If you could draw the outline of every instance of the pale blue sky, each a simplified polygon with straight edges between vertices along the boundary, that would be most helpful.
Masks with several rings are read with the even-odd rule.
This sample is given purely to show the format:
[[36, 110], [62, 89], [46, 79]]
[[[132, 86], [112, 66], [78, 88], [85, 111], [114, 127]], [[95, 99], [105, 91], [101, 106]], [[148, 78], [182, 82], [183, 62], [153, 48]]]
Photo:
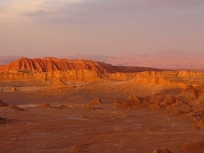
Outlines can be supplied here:
[[0, 56], [8, 55], [33, 56], [39, 55], [48, 56], [67, 56], [78, 53], [82, 54], [113, 55], [122, 54], [126, 52], [143, 54], [164, 49], [174, 49], [192, 52], [199, 52], [204, 51], [204, 0], [34, 0], [0, 0]]

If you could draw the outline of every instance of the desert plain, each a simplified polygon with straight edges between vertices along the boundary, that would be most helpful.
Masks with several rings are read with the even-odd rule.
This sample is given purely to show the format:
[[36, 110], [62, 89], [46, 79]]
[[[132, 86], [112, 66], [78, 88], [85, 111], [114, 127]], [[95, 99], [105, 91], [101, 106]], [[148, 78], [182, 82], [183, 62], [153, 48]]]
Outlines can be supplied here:
[[124, 66], [115, 66], [99, 62], [87, 60], [72, 60], [52, 58], [34, 59], [22, 58], [0, 67], [0, 152], [41, 153], [54, 153], [59, 152], [70, 153], [74, 152], [83, 153], [148, 153], [204, 153], [204, 72], [200, 71], [156, 69], [152, 68]]

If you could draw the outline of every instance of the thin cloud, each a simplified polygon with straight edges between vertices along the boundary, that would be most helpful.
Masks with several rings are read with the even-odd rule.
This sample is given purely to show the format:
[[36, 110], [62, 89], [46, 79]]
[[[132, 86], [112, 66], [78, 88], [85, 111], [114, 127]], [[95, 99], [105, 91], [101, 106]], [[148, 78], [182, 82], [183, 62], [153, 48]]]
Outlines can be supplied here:
[[33, 19], [29, 17], [36, 16], [40, 16], [48, 14], [58, 14], [59, 12], [60, 7], [61, 7], [66, 4], [66, 5], [70, 4], [69, 5], [83, 2], [83, 0], [60, 0], [56, 2], [55, 0], [34, 0], [36, 1], [28, 0], [22, 0], [14, 1], [16, 0], [12, 0], [5, 2], [6, 1], [1, 2], [0, 0], [0, 22], [18, 22], [16, 21], [22, 22], [22, 20], [26, 21], [30, 21]]
[[165, 8], [182, 9], [198, 9], [204, 5], [204, 1], [202, 0], [168, 0], [154, 0], [156, 1], [149, 0], [145, 1], [141, 0], [136, 1], [134, 0], [57, 0], [59, 1], [51, 0], [34, 0], [36, 1], [28, 0], [21, 0], [17, 1], [11, 0], [7, 2], [3, 1], [3, 2], [0, 1], [1, 6], [0, 7], [0, 21], [20, 22], [18, 23], [35, 21], [44, 22], [51, 22], [56, 23], [60, 22], [69, 23], [77, 23], [75, 24], [81, 23], [92, 22], [101, 20], [106, 19], [104, 20], [110, 19], [116, 17], [115, 19], [118, 17], [122, 18], [131, 14], [137, 17], [137, 13], [143, 13], [143, 14], [147, 13], [156, 12], [163, 8], [165, 14]]
[[166, 7], [171, 7], [183, 9], [184, 8], [195, 8], [193, 9], [198, 8], [204, 6], [204, 1], [202, 0], [157, 0], [153, 1], [149, 1], [152, 5], [153, 3], [155, 7], [155, 5]]
[[19, 0], [17, 1], [11, 0], [0, 1], [0, 31], [1, 47], [5, 50], [11, 47], [21, 48], [25, 50], [48, 50], [52, 51], [56, 50], [77, 51], [79, 52], [84, 51], [105, 51], [110, 52], [135, 51], [139, 50], [144, 51], [148, 51], [157, 50], [163, 48], [173, 48], [183, 50], [203, 50], [202, 40], [203, 40], [204, 10], [203, 0], [130, 0], [34, 0]]
[[204, 0], [200, 0], [160, 0], [145, 0], [147, 1], [140, 0], [134, 1], [136, 0], [57, 0], [34, 0], [36, 1], [28, 0], [19, 0], [17, 1], [11, 0], [9, 1], [0, 1], [0, 23], [25, 24], [29, 23], [44, 24], [94, 24], [110, 22], [117, 22], [126, 21], [130, 22], [143, 20], [143, 21], [155, 19], [159, 22], [164, 19], [168, 16], [172, 21], [176, 19], [178, 20], [183, 19], [194, 18], [195, 14], [198, 19], [203, 19]]

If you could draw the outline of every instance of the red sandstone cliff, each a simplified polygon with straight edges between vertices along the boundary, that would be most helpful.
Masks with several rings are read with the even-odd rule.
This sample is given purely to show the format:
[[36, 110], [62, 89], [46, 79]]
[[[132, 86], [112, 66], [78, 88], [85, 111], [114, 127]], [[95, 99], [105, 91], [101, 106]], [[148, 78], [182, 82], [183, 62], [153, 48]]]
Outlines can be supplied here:
[[63, 59], [59, 59], [52, 57], [48, 57], [50, 58], [45, 58], [41, 59], [37, 58], [35, 59], [21, 58], [8, 64], [9, 65], [1, 66], [0, 68], [0, 72], [18, 72], [16, 71], [23, 72], [51, 72], [55, 71], [80, 70], [92, 70], [97, 71], [103, 73], [123, 72], [137, 72], [151, 70], [155, 70], [157, 69], [145, 68], [141, 67], [121, 66], [113, 66], [110, 64], [88, 60], [73, 60]]
[[[104, 77], [108, 78], [110, 73], [113, 73], [118, 72], [116, 73], [126, 72], [133, 73], [143, 71], [153, 70], [155, 69], [148, 68], [136, 67], [114, 66], [105, 63], [88, 60], [77, 60], [59, 59], [52, 57], [48, 57], [50, 58], [45, 58], [41, 59], [37, 58], [35, 59], [21, 58], [6, 65], [0, 67], [0, 80], [4, 81], [5, 80], [27, 80], [31, 79], [44, 80], [51, 78], [61, 78], [71, 80], [81, 80], [90, 81], [96, 78], [100, 78]], [[132, 76], [126, 78], [131, 78], [135, 76], [133, 75], [134, 76], [130, 75]]]
[[108, 72], [107, 71], [104, 67], [108, 67], [108, 64], [101, 63], [88, 60], [75, 60], [59, 59], [51, 57], [52, 58], [47, 58], [39, 59], [37, 58], [35, 59], [21, 58], [15, 61], [14, 61], [7, 65], [0, 67], [0, 72], [19, 71], [24, 72], [22, 71], [33, 72], [50, 72], [62, 70], [72, 70], [74, 69], [79, 70], [83, 69], [92, 70], [96, 70], [104, 72]]

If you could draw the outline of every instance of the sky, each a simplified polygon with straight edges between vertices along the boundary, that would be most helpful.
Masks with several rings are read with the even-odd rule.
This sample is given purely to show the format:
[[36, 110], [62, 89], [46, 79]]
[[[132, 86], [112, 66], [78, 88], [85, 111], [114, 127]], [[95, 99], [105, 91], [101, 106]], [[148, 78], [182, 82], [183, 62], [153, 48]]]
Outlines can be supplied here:
[[33, 56], [53, 56], [60, 57], [78, 54], [88, 54], [113, 56], [126, 53], [147, 54], [158, 50], [169, 49], [173, 49], [191, 52], [204, 52], [204, 0], [34, 0], [0, 0], [0, 56], [6, 56], [11, 55], [32, 57]]

